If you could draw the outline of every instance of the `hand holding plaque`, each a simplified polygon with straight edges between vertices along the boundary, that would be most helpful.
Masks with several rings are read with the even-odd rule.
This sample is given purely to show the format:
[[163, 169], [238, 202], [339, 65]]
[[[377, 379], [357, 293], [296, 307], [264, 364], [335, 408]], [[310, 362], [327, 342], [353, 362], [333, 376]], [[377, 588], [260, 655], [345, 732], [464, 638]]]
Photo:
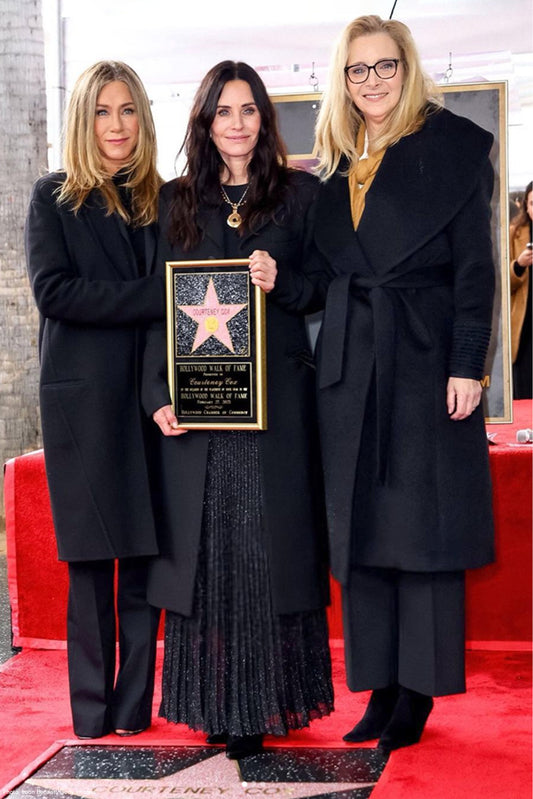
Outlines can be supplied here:
[[169, 385], [174, 408], [180, 427], [211, 429], [266, 429], [266, 400], [265, 305], [263, 292], [251, 284], [247, 259], [231, 260], [187, 261], [167, 262], [167, 328]]

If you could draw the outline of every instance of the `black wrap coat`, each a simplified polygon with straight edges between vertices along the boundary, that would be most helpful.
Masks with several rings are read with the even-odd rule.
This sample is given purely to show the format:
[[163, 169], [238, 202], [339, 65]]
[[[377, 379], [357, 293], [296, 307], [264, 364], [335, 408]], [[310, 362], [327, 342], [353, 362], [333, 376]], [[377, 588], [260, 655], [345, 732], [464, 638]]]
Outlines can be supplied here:
[[[313, 285], [328, 285], [325, 314], [317, 346], [318, 398], [333, 574], [342, 582], [347, 582], [351, 564], [419, 571], [459, 570], [483, 565], [493, 560], [493, 534], [488, 452], [481, 405], [466, 421], [450, 421], [446, 406], [446, 387], [449, 376], [481, 379], [490, 332], [494, 283], [489, 212], [494, 177], [489, 158], [492, 136], [471, 122], [443, 110], [430, 116], [421, 130], [388, 148], [367, 195], [364, 213], [356, 232], [351, 219], [348, 180], [339, 171], [321, 187], [316, 210], [315, 257], [307, 266]], [[307, 293], [281, 274], [276, 296], [293, 308], [306, 303]]]
[[[266, 297], [267, 357], [267, 398], [268, 430], [256, 432], [259, 450], [266, 550], [269, 562], [273, 604], [277, 613], [288, 613], [318, 609], [327, 602], [327, 541], [318, 445], [314, 380], [315, 373], [303, 316], [283, 309]], [[161, 554], [152, 564], [148, 590], [149, 602], [185, 615], [191, 614], [201, 529], [208, 451], [209, 431], [193, 430], [175, 438], [159, 435], [160, 458], [153, 468], [155, 508], [158, 518]], [[240, 257], [246, 258], [256, 249], [267, 250], [276, 261], [279, 271], [301, 268], [311, 205], [318, 183], [310, 174], [293, 173], [292, 181], [298, 202], [287, 220], [281, 224], [269, 222], [240, 240]], [[156, 262], [158, 271], [162, 273], [167, 260], [199, 260], [225, 258], [223, 221], [217, 208], [200, 210], [199, 223], [203, 234], [201, 242], [192, 250], [183, 253], [180, 247], [171, 245], [166, 237], [167, 217], [175, 186], [174, 180], [162, 188], [160, 199], [160, 240]], [[165, 332], [162, 328], [149, 331], [144, 362], [143, 403], [148, 415], [170, 402], [167, 380]]]
[[[141, 275], [126, 226], [116, 213], [108, 217], [99, 194], [93, 191], [76, 215], [65, 205], [57, 206], [54, 192], [64, 178], [61, 172], [39, 179], [33, 187], [25, 233], [27, 261], [31, 285], [40, 314], [40, 402], [46, 469], [59, 554], [61, 560], [78, 561], [150, 555], [157, 551], [145, 453], [145, 418], [140, 405], [141, 326], [164, 316], [164, 285], [161, 277]], [[155, 229], [144, 228], [146, 264], [151, 263], [155, 249]]]

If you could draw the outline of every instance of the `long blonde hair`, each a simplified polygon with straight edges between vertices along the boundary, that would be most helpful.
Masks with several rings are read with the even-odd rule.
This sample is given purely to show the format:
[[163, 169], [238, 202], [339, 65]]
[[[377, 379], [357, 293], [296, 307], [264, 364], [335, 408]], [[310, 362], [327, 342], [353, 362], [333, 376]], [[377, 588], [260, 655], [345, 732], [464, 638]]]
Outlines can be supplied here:
[[319, 159], [317, 170], [323, 179], [330, 177], [337, 168], [342, 155], [347, 157], [350, 167], [357, 162], [356, 141], [358, 131], [364, 119], [354, 103], [348, 91], [344, 72], [351, 43], [357, 38], [378, 33], [385, 33], [393, 39], [399, 49], [404, 69], [405, 78], [399, 103], [389, 116], [384, 131], [373, 143], [373, 150], [377, 151], [396, 143], [399, 139], [416, 131], [422, 126], [429, 112], [440, 104], [438, 89], [432, 80], [424, 73], [416, 47], [409, 28], [397, 20], [384, 20], [375, 14], [356, 18], [343, 31], [333, 53], [329, 73], [329, 83], [323, 98], [316, 125], [314, 154]]
[[[148, 97], [140, 79], [134, 70], [123, 62], [100, 61], [83, 72], [75, 83], [68, 106], [64, 131], [64, 169], [67, 175], [58, 192], [58, 203], [70, 203], [75, 213], [79, 210], [92, 190], [98, 189], [104, 198], [108, 214], [116, 212], [127, 222], [139, 226], [150, 224], [157, 218], [157, 199], [162, 180], [156, 169], [156, 134]], [[98, 99], [103, 87], [114, 81], [121, 81], [129, 88], [139, 121], [138, 142], [125, 169], [129, 175], [125, 185], [132, 192], [132, 215], [124, 208], [114, 183], [104, 168], [96, 140], [94, 126]]]

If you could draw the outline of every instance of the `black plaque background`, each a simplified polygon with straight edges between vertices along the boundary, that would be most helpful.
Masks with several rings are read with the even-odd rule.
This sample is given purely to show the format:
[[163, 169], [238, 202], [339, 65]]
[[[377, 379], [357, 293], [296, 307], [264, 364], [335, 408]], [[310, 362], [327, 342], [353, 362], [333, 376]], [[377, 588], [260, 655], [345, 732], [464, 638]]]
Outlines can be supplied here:
[[[167, 263], [167, 324], [169, 383], [173, 404], [180, 426], [188, 428], [215, 429], [266, 429], [266, 410], [264, 310], [264, 293], [250, 282], [247, 260], [180, 261]], [[178, 308], [183, 305], [202, 305], [211, 279], [220, 304], [243, 304], [247, 306], [227, 322], [234, 353], [212, 334], [192, 352], [192, 347], [199, 324]]]

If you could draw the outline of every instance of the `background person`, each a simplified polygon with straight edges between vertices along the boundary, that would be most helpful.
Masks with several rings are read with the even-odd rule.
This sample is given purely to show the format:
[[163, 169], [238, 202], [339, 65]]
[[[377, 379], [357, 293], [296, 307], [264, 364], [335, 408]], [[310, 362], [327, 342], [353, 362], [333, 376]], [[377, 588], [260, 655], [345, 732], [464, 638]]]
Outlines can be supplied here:
[[[155, 494], [158, 498], [162, 552], [150, 571], [149, 600], [167, 609], [161, 716], [209, 733], [208, 742], [226, 742], [227, 755], [233, 759], [259, 751], [264, 733], [282, 735], [332, 711], [332, 690], [325, 606], [327, 599], [327, 552], [316, 426], [313, 367], [303, 316], [286, 312], [267, 296], [266, 306], [268, 431], [191, 431], [184, 435], [172, 410], [166, 376], [164, 330], [151, 330], [145, 355], [144, 406], [162, 430], [160, 472], [155, 478]], [[197, 91], [184, 143], [187, 160], [184, 176], [162, 187], [160, 202], [160, 235], [156, 268], [162, 273], [167, 260], [250, 258], [251, 281], [269, 293], [277, 271], [301, 269], [310, 210], [318, 182], [311, 175], [288, 168], [276, 125], [274, 108], [257, 73], [246, 64], [224, 61], [210, 69]]]
[[[156, 246], [154, 228], [160, 179], [156, 169], [156, 141], [149, 101], [137, 73], [123, 63], [102, 61], [84, 71], [73, 90], [67, 112], [63, 170], [40, 178], [33, 188], [25, 232], [29, 276], [41, 319], [39, 344], [41, 364], [40, 399], [46, 469], [60, 560], [68, 561], [69, 583], [67, 634], [70, 692], [74, 731], [79, 737], [94, 738], [115, 731], [125, 735], [138, 732], [150, 725], [158, 612], [146, 602], [147, 559], [157, 552], [145, 455], [143, 422], [138, 382], [142, 325], [162, 317], [164, 291], [161, 277], [146, 275]], [[119, 665], [115, 678], [115, 598], [119, 623]], [[118, 590], [114, 590], [115, 558], [118, 562]]]
[[[333, 54], [329, 84], [319, 112], [316, 143], [323, 182], [316, 207], [314, 237], [316, 256], [307, 271], [314, 284], [328, 283], [325, 313], [317, 351], [318, 400], [333, 574], [342, 582], [347, 678], [351, 691], [373, 690], [364, 718], [344, 738], [350, 742], [377, 739], [384, 752], [418, 742], [436, 696], [464, 691], [464, 570], [484, 565], [493, 559], [491, 492], [480, 385], [490, 333], [494, 280], [490, 234], [490, 203], [493, 181], [489, 155], [493, 137], [472, 123], [439, 107], [424, 74], [409, 29], [399, 22], [364, 15], [347, 25]], [[293, 278], [292, 294], [280, 270], [275, 290], [294, 308], [304, 307]]]
[[518, 216], [513, 221], [510, 228], [510, 251], [511, 263], [510, 267], [511, 289], [511, 342], [513, 369], [513, 394], [515, 399], [527, 399], [532, 397], [532, 293], [531, 288], [532, 240], [533, 198], [532, 181], [526, 187]]

